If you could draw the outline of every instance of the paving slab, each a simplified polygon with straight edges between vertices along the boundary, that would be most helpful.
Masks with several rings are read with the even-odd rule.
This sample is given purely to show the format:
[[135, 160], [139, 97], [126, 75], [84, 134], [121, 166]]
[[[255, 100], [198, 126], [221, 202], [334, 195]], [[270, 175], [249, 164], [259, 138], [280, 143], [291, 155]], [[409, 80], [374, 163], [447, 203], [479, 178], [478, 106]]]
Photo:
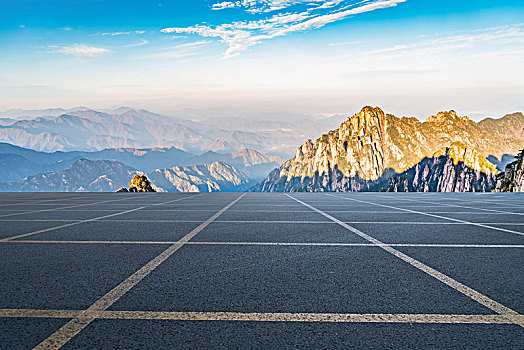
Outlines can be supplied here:
[[226, 223], [217, 221], [212, 223], [191, 240], [195, 242], [270, 242], [274, 243], [283, 242], [288, 243], [292, 242], [297, 243], [367, 243], [369, 242], [335, 223], [326, 222], [321, 224], [309, 223]]
[[521, 235], [473, 225], [461, 224], [441, 224], [437, 225], [427, 224], [371, 224], [351, 223], [350, 225], [371, 236], [385, 243], [404, 243], [427, 244], [518, 244], [516, 245], [524, 244], [524, 236]]
[[198, 246], [192, 245], [183, 247], [167, 260], [112, 306], [111, 310], [185, 311], [275, 312], [354, 313], [426, 313], [493, 314], [490, 310], [381, 249], [376, 247], [354, 247], [224, 246]]
[[333, 323], [255, 322], [199, 321], [100, 320], [96, 320], [67, 344], [64, 349], [88, 348], [155, 349], [163, 348], [168, 349], [282, 349], [286, 348], [317, 349], [447, 349], [522, 349], [522, 337], [524, 333], [521, 327], [514, 325], [482, 325], [418, 324], [355, 324]]
[[[67, 222], [55, 221], [49, 221], [37, 222], [10, 221], [0, 221], [0, 239], [11, 237], [36, 231], [56, 227], [62, 225], [67, 224]], [[5, 220], [8, 218], [3, 218]]]
[[60, 229], [54, 230], [20, 238], [19, 240], [36, 240], [47, 241], [51, 240], [66, 241], [159, 241], [176, 242], [191, 231], [201, 223], [199, 222], [175, 222], [129, 222], [107, 221], [102, 222], [94, 221]]
[[2, 259], [0, 266], [0, 308], [70, 309], [82, 309], [86, 308], [160, 253], [166, 247], [161, 245], [138, 246], [134, 245], [40, 244], [6, 243], [0, 245], [0, 255]]
[[69, 320], [65, 319], [26, 318], [25, 318], [2, 318], [0, 321], [0, 349], [31, 349], [49, 336], [62, 326]]
[[524, 276], [521, 271], [524, 260], [524, 249], [502, 248], [493, 249], [487, 248], [470, 248], [466, 249], [454, 248], [405, 247], [398, 247], [399, 250], [451, 277], [512, 309], [522, 314], [524, 310]]

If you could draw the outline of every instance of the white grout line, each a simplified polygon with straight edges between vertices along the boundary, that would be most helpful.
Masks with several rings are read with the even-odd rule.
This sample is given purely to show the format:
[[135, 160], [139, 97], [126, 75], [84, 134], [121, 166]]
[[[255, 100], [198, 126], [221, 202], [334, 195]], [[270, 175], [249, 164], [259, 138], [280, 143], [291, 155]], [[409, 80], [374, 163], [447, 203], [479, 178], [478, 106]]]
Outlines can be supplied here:
[[[200, 245], [241, 245], [284, 246], [325, 246], [346, 247], [344, 246], [353, 247], [380, 247], [376, 244], [372, 243], [334, 243], [300, 242], [201, 242], [194, 241], [187, 244]], [[451, 248], [524, 248], [524, 245], [499, 245], [491, 244], [487, 245], [479, 244], [431, 244], [401, 243], [388, 243], [389, 246], [412, 247], [428, 247]]]
[[[198, 241], [190, 241], [185, 244], [194, 245], [243, 245], [266, 246], [313, 246], [356, 247], [379, 247], [379, 245], [372, 243], [347, 243], [313, 242], [241, 242], [229, 241], [225, 242], [221, 241], [212, 242]], [[10, 243], [49, 244], [119, 244], [152, 245], [169, 245], [176, 244], [176, 241], [115, 241], [93, 240], [80, 241], [64, 240], [18, 240], [14, 241], [6, 241], [1, 243]], [[447, 244], [405, 243], [388, 243], [389, 246], [406, 247], [424, 247], [447, 248], [524, 248], [524, 245], [473, 244]]]
[[[59, 211], [65, 209], [81, 207], [99, 204], [110, 202], [118, 202], [118, 201], [134, 199], [134, 197], [127, 197], [129, 198], [124, 198], [107, 200], [96, 202], [92, 202], [75, 205], [56, 208], [44, 209], [35, 210], [23, 212], [19, 212], [8, 214], [6, 214], [0, 215], [0, 218], [26, 214], [38, 213], [42, 212]], [[106, 210], [109, 211], [117, 211], [115, 210]]]
[[11, 203], [4, 203], [0, 204], [0, 206], [22, 205], [29, 205], [27, 204], [36, 205], [41, 205], [39, 204], [46, 205], [55, 205], [53, 204], [41, 204], [47, 202], [59, 201], [75, 199], [86, 198], [92, 198], [88, 196], [83, 196], [69, 197], [69, 199], [66, 195], [66, 197], [57, 199], [39, 200], [35, 200], [27, 202], [15, 201]]
[[431, 323], [446, 324], [511, 324], [524, 322], [524, 315], [477, 315], [455, 314], [388, 314], [380, 313], [374, 314], [352, 313], [279, 313], [235, 312], [177, 312], [155, 311], [95, 311], [87, 312], [83, 310], [52, 310], [30, 309], [0, 309], [0, 317], [7, 318], [15, 317], [20, 318], [63, 318], [67, 319], [77, 317], [82, 314], [87, 317], [99, 319], [130, 320], [162, 320], [185, 321], [243, 321], [266, 322], [301, 322], [346, 323], [420, 323], [427, 324]]
[[70, 321], [35, 347], [35, 349], [59, 349], [77, 334], [90, 324], [96, 317], [93, 313], [101, 312], [105, 311], [113, 304], [167, 259], [224, 212], [246, 195], [245, 192], [238, 197], [179, 240], [114, 288], [94, 303], [87, 309], [83, 311]]
[[[519, 215], [524, 215], [524, 213], [522, 213], [508, 212], [499, 210], [482, 208], [466, 206], [454, 204], [443, 203], [435, 202], [431, 202], [423, 200], [418, 200], [403, 198], [398, 198], [401, 200], [419, 203], [429, 203], [437, 205], [441, 205], [445, 206], [462, 208], [479, 210], [484, 211], [486, 211], [494, 213], [504, 214]], [[483, 215], [480, 213], [475, 213], [478, 214]]]
[[[438, 271], [407, 255], [399, 251], [391, 246], [380, 241], [355, 228], [308, 204], [287, 194], [285, 194], [289, 197], [335, 222], [361, 237], [375, 244], [386, 251], [415, 267], [420, 270], [442, 282], [477, 302], [502, 315], [516, 315], [520, 316], [520, 314], [510, 308], [503, 305], [492, 299], [469, 287]], [[524, 327], [524, 322], [518, 322], [520, 326]]]
[[[409, 225], [472, 225], [468, 222], [437, 222], [405, 221], [344, 221], [345, 223], [352, 224], [367, 224], [388, 225], [392, 224]], [[252, 223], [277, 224], [328, 224], [333, 225], [333, 221], [300, 221], [258, 220], [215, 220], [214, 223], [243, 223], [248, 224]], [[141, 220], [127, 219], [101, 219], [96, 221], [102, 222], [125, 223], [199, 223], [203, 220], [159, 220], [153, 219], [149, 220], [145, 219]], [[0, 223], [3, 222], [76, 222], [83, 221], [80, 219], [0, 219]], [[485, 223], [478, 223], [476, 224], [489, 225], [523, 226], [524, 226], [524, 223], [506, 222], [487, 222]]]
[[99, 217], [78, 221], [73, 222], [66, 224], [44, 229], [18, 235], [4, 238], [0, 240], [0, 242], [4, 242], [13, 240], [41, 233], [48, 232], [54, 230], [73, 226], [84, 223], [96, 221], [100, 219], [103, 219], [115, 216], [137, 211], [144, 208], [151, 206], [162, 205], [167, 203], [179, 201], [185, 199], [194, 197], [199, 195], [190, 195], [188, 196], [164, 202], [153, 204], [132, 209]]
[[354, 201], [373, 205], [383, 207], [402, 210], [403, 211], [432, 217], [458, 222], [472, 225], [496, 230], [520, 235], [524, 235], [524, 232], [520, 232], [512, 230], [497, 227], [480, 223], [478, 223], [447, 217], [434, 214], [407, 209], [402, 208], [388, 205], [370, 202], [341, 196], [337, 196], [330, 194], [326, 194], [326, 195], [341, 199]]

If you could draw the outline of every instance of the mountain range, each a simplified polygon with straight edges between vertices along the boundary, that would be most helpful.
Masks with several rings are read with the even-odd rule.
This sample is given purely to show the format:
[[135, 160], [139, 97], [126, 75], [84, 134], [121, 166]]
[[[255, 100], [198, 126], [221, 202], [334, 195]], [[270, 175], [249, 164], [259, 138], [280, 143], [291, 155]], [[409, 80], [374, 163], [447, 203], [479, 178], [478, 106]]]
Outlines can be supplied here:
[[63, 151], [96, 151], [108, 148], [165, 148], [174, 147], [195, 154], [207, 151], [232, 152], [251, 147], [262, 153], [287, 157], [292, 154], [296, 146], [305, 138], [317, 135], [325, 129], [336, 125], [339, 117], [323, 118], [296, 116], [286, 121], [278, 120], [254, 120], [248, 117], [201, 117], [194, 119], [162, 115], [144, 110], [122, 107], [111, 110], [95, 110], [83, 107], [69, 109], [23, 110], [11, 110], [0, 114], [0, 141], [23, 147], [46, 152]]
[[376, 191], [380, 190], [441, 191], [489, 191], [494, 184], [495, 176], [524, 144], [524, 117], [522, 113], [509, 114], [499, 119], [487, 118], [477, 123], [466, 117], [458, 116], [455, 111], [441, 112], [428, 118], [423, 122], [415, 118], [399, 118], [380, 109], [367, 106], [358, 113], [346, 119], [339, 127], [324, 134], [314, 142], [310, 138], [298, 148], [295, 156], [270, 173], [266, 179], [254, 187], [253, 191]]
[[[277, 153], [263, 154], [259, 149], [284, 151], [283, 145], [306, 136], [300, 132], [311, 132], [322, 125], [308, 120], [295, 122], [263, 121], [247, 121], [241, 118], [217, 118], [198, 121], [164, 116], [150, 112], [124, 107], [108, 111], [96, 111], [81, 107], [69, 110], [57, 109], [38, 111], [12, 111], [11, 117], [0, 119], [0, 136], [24, 144], [29, 143], [31, 147], [22, 147], [0, 141], [0, 191], [112, 191], [126, 185], [134, 174], [146, 174], [158, 191], [240, 191], [250, 189], [255, 191], [490, 191], [494, 186], [498, 175], [524, 145], [524, 117], [522, 113], [513, 113], [498, 119], [487, 118], [477, 123], [451, 110], [437, 113], [424, 121], [405, 117], [399, 118], [376, 107], [367, 106], [335, 128], [313, 141], [309, 139], [297, 149], [294, 157], [285, 162]], [[330, 117], [321, 123], [333, 123]], [[257, 150], [243, 146], [255, 145]]]
[[174, 147], [164, 148], [139, 149], [127, 148], [107, 149], [93, 152], [79, 151], [65, 152], [59, 151], [50, 153], [32, 150], [5, 143], [0, 143], [0, 182], [11, 182], [21, 180], [25, 177], [42, 173], [54, 172], [66, 169], [79, 159], [98, 160], [114, 160], [122, 163], [134, 169], [145, 172], [150, 172], [157, 169], [170, 168], [174, 166], [184, 166], [208, 164], [220, 162], [233, 166], [244, 174], [251, 181], [264, 178], [268, 172], [282, 163], [283, 159], [277, 156], [268, 156], [251, 149], [243, 149], [237, 152], [225, 153], [219, 153], [210, 151], [197, 155], [180, 150]]
[[16, 182], [0, 183], [0, 191], [35, 192], [113, 192], [121, 187], [126, 186], [133, 176], [137, 174], [145, 174], [152, 182], [155, 190], [161, 192], [206, 192], [229, 191], [240, 191], [249, 188], [254, 183], [244, 173], [227, 164], [216, 162], [210, 164], [187, 166], [179, 166], [163, 169], [157, 169], [149, 173], [145, 173], [118, 161], [112, 160], [97, 160], [81, 159], [75, 161], [68, 167], [62, 170], [30, 176]]

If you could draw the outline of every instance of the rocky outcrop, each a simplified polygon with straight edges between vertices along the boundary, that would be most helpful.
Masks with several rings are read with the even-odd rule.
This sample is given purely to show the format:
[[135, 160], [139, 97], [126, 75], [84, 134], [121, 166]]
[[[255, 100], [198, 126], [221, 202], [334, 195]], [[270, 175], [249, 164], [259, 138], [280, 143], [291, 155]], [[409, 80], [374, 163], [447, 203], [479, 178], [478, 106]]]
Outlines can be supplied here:
[[[520, 112], [497, 120], [491, 119], [482, 124], [457, 115], [455, 111], [441, 112], [421, 122], [415, 118], [398, 118], [390, 114], [385, 114], [380, 108], [368, 106], [341, 124], [339, 128], [328, 132], [315, 141], [309, 140], [297, 149], [296, 156], [287, 161], [277, 170], [272, 171], [264, 181], [252, 189], [256, 191], [353, 191], [376, 190], [388, 185], [389, 180], [418, 165], [426, 158], [440, 160], [441, 156], [448, 156], [452, 159], [464, 158], [469, 165], [464, 164], [464, 169], [456, 168], [454, 176], [449, 166], [438, 176], [451, 176], [442, 182], [450, 185], [437, 186], [439, 190], [477, 190], [476, 186], [453, 184], [453, 177], [458, 181], [461, 176], [469, 176], [466, 168], [492, 176], [492, 165], [482, 155], [490, 155], [499, 159], [524, 143], [524, 117]], [[477, 188], [488, 190], [491, 179]], [[507, 133], [501, 132], [499, 125], [507, 128]], [[471, 175], [471, 182], [481, 178]], [[460, 150], [467, 153], [463, 155], [454, 154]], [[460, 166], [454, 162], [453, 167]]]
[[522, 149], [516, 157], [515, 156], [516, 160], [506, 166], [505, 171], [497, 176], [496, 185], [495, 183], [494, 191], [499, 192], [524, 192], [524, 149]]

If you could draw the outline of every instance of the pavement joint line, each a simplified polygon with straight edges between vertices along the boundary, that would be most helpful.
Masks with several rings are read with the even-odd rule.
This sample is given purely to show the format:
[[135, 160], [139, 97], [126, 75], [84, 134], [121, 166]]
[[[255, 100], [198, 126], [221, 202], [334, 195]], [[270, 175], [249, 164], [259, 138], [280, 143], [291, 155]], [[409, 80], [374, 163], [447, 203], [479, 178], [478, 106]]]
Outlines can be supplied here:
[[[38, 213], [42, 212], [59, 211], [62, 209], [76, 208], [81, 207], [99, 204], [111, 202], [111, 203], [119, 201], [134, 199], [136, 199], [136, 197], [127, 197], [129, 198], [124, 198], [107, 200], [96, 202], [85, 203], [76, 205], [57, 208], [43, 209], [36, 210], [30, 211], [7, 214], [0, 215], [0, 218], [20, 215]], [[114, 210], [117, 211], [119, 210]]]
[[506, 232], [520, 235], [524, 235], [524, 232], [520, 232], [512, 230], [497, 227], [480, 223], [477, 223], [459, 219], [452, 218], [434, 214], [407, 209], [392, 206], [388, 205], [370, 202], [347, 197], [335, 196], [331, 194], [325, 194], [337, 198], [341, 198], [345, 200], [350, 200], [383, 207], [397, 209], [407, 212], [443, 219], [472, 225], [491, 229]]
[[[417, 260], [401, 252], [390, 245], [382, 242], [371, 236], [351, 226], [312, 206], [288, 194], [285, 194], [289, 197], [309, 208], [321, 214], [345, 228], [363, 238], [375, 244], [386, 251], [425, 273], [433, 277], [475, 301], [502, 315], [512, 315], [523, 316], [514, 310], [505, 306], [500, 303], [469, 287]], [[524, 322], [517, 323], [524, 328]]]
[[499, 200], [487, 199], [483, 199], [482, 201], [476, 200], [470, 200], [467, 202], [486, 204], [486, 202], [496, 204], [504, 204], [502, 205], [508, 207], [513, 208], [522, 208], [519, 206], [513, 205], [509, 203], [503, 199]]
[[[145, 212], [178, 212], [184, 213], [187, 212], [215, 212], [217, 209], [193, 209], [195, 210], [187, 209], [144, 209]], [[270, 210], [237, 210], [230, 209], [229, 212], [250, 213], [310, 213], [310, 211], [303, 210], [289, 211], [284, 210], [280, 211]], [[394, 214], [405, 214], [398, 211], [373, 211], [351, 210], [324, 210], [328, 213], [359, 213]], [[61, 212], [105, 212], [125, 210], [127, 208], [88, 209], [79, 210], [73, 209], [63, 209], [57, 208], [54, 210]], [[479, 214], [478, 212], [470, 211], [426, 211], [427, 213], [434, 214]], [[14, 209], [0, 209], [0, 211], [9, 212], [20, 212], [20, 210]], [[493, 215], [512, 214], [521, 215], [518, 213], [494, 212]]]
[[[211, 241], [207, 242], [203, 241], [190, 241], [185, 244], [192, 245], [242, 245], [265, 246], [305, 246], [350, 247], [381, 247], [374, 243], [348, 243], [326, 242], [257, 242]], [[144, 245], [172, 245], [178, 243], [175, 241], [113, 241], [93, 240], [89, 241], [57, 240], [18, 240], [16, 241], [6, 241], [1, 243], [49, 244], [121, 244]], [[447, 248], [524, 248], [524, 245], [472, 244], [447, 244], [405, 243], [388, 243], [387, 245], [394, 247], [424, 247]]]
[[[104, 312], [137, 284], [153, 271], [173, 254], [177, 251], [196, 235], [222, 214], [228, 209], [244, 197], [247, 193], [243, 193], [194, 229], [174, 244], [169, 247], [149, 262], [103, 296], [92, 304], [89, 308], [83, 311], [35, 347], [34, 349], [59, 349], [96, 319], [96, 313]], [[95, 316], [90, 314], [95, 312]]]
[[97, 311], [75, 310], [16, 309], [0, 309], [0, 318], [51, 318], [68, 319], [78, 317], [82, 315], [87, 319], [140, 320], [202, 321], [239, 321], [270, 322], [307, 322], [340, 323], [418, 323], [429, 324], [433, 323], [456, 324], [518, 324], [524, 322], [524, 315], [487, 315], [465, 314], [396, 314], [376, 313], [372, 314], [360, 313], [291, 313], [253, 312], [185, 312], [153, 311], [123, 311], [101, 310]]
[[[437, 222], [403, 221], [342, 221], [349, 224], [367, 224], [388, 225], [392, 224], [409, 225], [472, 225], [468, 222]], [[266, 223], [289, 224], [328, 224], [332, 225], [336, 223], [330, 221], [290, 221], [268, 220], [215, 220], [214, 223]], [[104, 222], [116, 222], [127, 223], [131, 222], [138, 223], [198, 223], [203, 221], [201, 220], [160, 220], [120, 219], [101, 219], [95, 221]], [[0, 219], [0, 222], [78, 222], [84, 220], [76, 219]], [[524, 223], [504, 222], [489, 222], [485, 223], [478, 223], [476, 224], [491, 225], [522, 226], [524, 226]]]
[[151, 206], [161, 205], [167, 203], [178, 201], [185, 199], [194, 197], [200, 195], [199, 194], [195, 195], [191, 195], [180, 198], [173, 200], [168, 201], [154, 204], [150, 204], [145, 206], [135, 208], [107, 215], [99, 217], [92, 218], [84, 220], [81, 220], [62, 225], [52, 227], [18, 235], [4, 238], [0, 240], [0, 242], [4, 242], [14, 240], [25, 237], [33, 235], [47, 232], [58, 229], [74, 226], [80, 224], [89, 222], [98, 221], [98, 220], [137, 211], [144, 208]]
[[[404, 198], [398, 198], [401, 200], [419, 203], [427, 203], [446, 206], [453, 207], [461, 208], [472, 209], [491, 212], [496, 213], [504, 214], [519, 215], [524, 215], [524, 213], [519, 213], [502, 211], [500, 210], [481, 208], [466, 206], [454, 204], [444, 203], [434, 202], [430, 202], [423, 200], [418, 201], [416, 200]], [[479, 214], [481, 213], [476, 213]]]
[[[60, 201], [73, 199], [86, 198], [92, 198], [88, 196], [76, 196], [78, 197], [66, 198], [55, 199], [41, 200], [37, 200], [28, 202], [24, 202], [16, 201], [12, 203], [4, 203], [0, 204], [0, 206], [20, 205], [32, 204], [33, 205], [38, 205], [45, 202]], [[54, 205], [52, 204], [44, 204], [47, 205]]]

